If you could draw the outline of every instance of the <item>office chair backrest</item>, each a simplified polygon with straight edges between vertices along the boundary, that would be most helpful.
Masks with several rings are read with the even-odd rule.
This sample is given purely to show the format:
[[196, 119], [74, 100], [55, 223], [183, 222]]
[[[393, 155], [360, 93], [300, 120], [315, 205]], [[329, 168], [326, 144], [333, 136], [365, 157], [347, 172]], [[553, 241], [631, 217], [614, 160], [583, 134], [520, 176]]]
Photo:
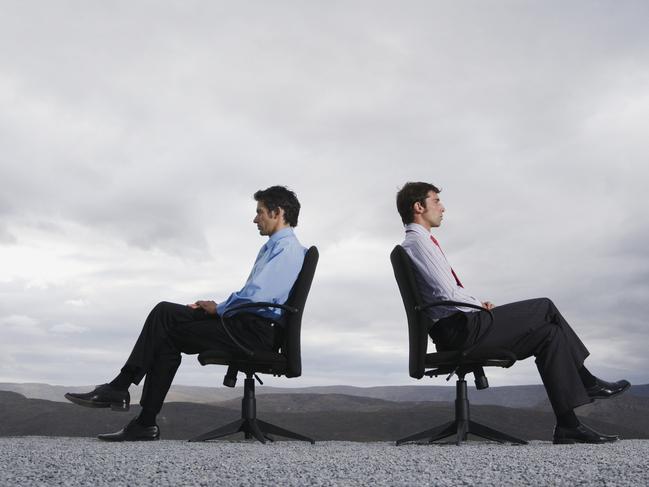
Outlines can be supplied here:
[[395, 276], [406, 312], [408, 324], [409, 340], [409, 373], [411, 377], [419, 379], [423, 377], [425, 370], [425, 363], [428, 341], [428, 319], [423, 313], [416, 310], [416, 306], [420, 306], [423, 304], [410, 258], [401, 246], [397, 245], [390, 254], [390, 258]]
[[305, 256], [303, 265], [301, 270], [292, 289], [286, 304], [295, 307], [298, 311], [295, 313], [285, 313], [287, 318], [284, 330], [282, 348], [282, 353], [286, 358], [288, 363], [287, 368], [286, 377], [297, 377], [301, 375], [301, 321], [305, 305], [315, 272], [319, 256], [318, 250], [315, 246], [311, 246], [308, 250]]

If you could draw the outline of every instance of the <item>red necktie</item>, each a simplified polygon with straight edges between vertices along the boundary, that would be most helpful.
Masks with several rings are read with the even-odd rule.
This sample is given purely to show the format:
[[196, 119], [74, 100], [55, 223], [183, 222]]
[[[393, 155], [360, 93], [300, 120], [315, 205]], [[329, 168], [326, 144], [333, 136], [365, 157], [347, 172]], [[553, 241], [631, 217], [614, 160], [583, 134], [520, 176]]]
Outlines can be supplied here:
[[[459, 287], [463, 287], [463, 286], [455, 272], [451, 267], [451, 272], [456, 282]], [[438, 242], [435, 238], [434, 236], [430, 235], [430, 237], [432, 241], [440, 250], [444, 256], [446, 256], [445, 255]]]

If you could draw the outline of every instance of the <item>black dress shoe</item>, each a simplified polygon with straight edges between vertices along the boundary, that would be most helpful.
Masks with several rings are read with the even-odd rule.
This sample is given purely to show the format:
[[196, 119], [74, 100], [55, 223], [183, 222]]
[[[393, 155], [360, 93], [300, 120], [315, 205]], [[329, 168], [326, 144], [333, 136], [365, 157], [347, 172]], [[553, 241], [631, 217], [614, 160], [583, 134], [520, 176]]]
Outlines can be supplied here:
[[626, 391], [632, 385], [626, 380], [620, 380], [616, 382], [607, 382], [600, 379], [596, 379], [596, 384], [586, 389], [588, 396], [592, 399], [604, 399], [616, 396]]
[[118, 432], [98, 435], [98, 439], [106, 441], [112, 441], [116, 442], [127, 441], [148, 441], [159, 440], [160, 432], [158, 425], [148, 426], [143, 426], [137, 423], [137, 418], [134, 418], [122, 429]]
[[108, 384], [104, 384], [96, 387], [93, 391], [86, 393], [66, 393], [65, 398], [74, 403], [82, 406], [94, 408], [110, 408], [115, 411], [128, 411], [130, 406], [130, 395], [128, 391], [121, 391], [114, 388]]
[[555, 426], [553, 437], [553, 443], [557, 444], [592, 443], [597, 444], [612, 442], [616, 441], [619, 439], [617, 435], [604, 435], [583, 424], [579, 424], [577, 427], [571, 428], [566, 428], [558, 426]]

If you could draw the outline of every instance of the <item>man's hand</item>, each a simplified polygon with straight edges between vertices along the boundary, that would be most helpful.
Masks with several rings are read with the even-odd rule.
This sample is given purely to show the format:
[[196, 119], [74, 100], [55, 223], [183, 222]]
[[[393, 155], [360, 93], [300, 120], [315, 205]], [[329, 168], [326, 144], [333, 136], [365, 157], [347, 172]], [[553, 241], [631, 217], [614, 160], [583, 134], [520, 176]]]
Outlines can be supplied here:
[[496, 307], [495, 306], [494, 304], [488, 301], [484, 301], [486, 302], [482, 302], [482, 306], [488, 310], [491, 310]]
[[195, 303], [186, 305], [193, 309], [202, 309], [208, 314], [212, 315], [216, 314], [216, 308], [217, 304], [213, 301], [198, 300]]

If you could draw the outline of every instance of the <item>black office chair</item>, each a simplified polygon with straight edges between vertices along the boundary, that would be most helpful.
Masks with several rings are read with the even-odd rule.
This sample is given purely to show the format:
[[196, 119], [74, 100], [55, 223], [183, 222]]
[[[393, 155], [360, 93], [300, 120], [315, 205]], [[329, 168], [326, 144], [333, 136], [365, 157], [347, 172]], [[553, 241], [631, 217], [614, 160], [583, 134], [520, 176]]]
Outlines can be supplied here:
[[[467, 386], [464, 376], [473, 372], [477, 389], [484, 389], [489, 386], [483, 368], [489, 366], [509, 367], [515, 363], [516, 359], [515, 355], [509, 351], [500, 349], [479, 349], [479, 342], [466, 349], [427, 353], [429, 330], [433, 323], [426, 317], [425, 310], [431, 307], [449, 305], [469, 307], [487, 311], [491, 318], [491, 325], [493, 325], [493, 314], [480, 306], [452, 301], [440, 301], [432, 303], [424, 303], [421, 298], [411, 261], [403, 247], [397, 245], [391, 253], [390, 258], [407, 315], [409, 338], [409, 371], [412, 378], [421, 379], [424, 375], [429, 376], [448, 375], [447, 380], [457, 374], [455, 410], [455, 419], [445, 424], [410, 435], [396, 441], [397, 445], [425, 438], [431, 442], [455, 435], [457, 445], [466, 440], [469, 433], [488, 439], [503, 442], [526, 444], [524, 440], [519, 439], [470, 420]], [[489, 330], [482, 335], [483, 339]]]
[[[307, 250], [302, 268], [285, 305], [269, 303], [248, 303], [230, 309], [223, 318], [226, 331], [241, 351], [233, 353], [216, 350], [201, 352], [197, 358], [202, 365], [215, 364], [228, 366], [228, 371], [223, 384], [232, 387], [236, 381], [237, 370], [246, 373], [242, 403], [242, 415], [241, 419], [217, 428], [189, 440], [194, 442], [211, 440], [239, 432], [243, 432], [247, 440], [253, 437], [265, 444], [267, 439], [273, 441], [272, 434], [315, 443], [312, 439], [256, 418], [255, 378], [262, 384], [257, 374], [262, 373], [276, 376], [297, 377], [301, 375], [301, 344], [300, 340], [302, 315], [319, 257], [318, 249], [314, 246]], [[284, 310], [284, 318], [275, 325], [283, 327], [282, 342], [279, 351], [253, 351], [242, 345], [230, 332], [227, 326], [227, 316], [234, 312], [246, 309], [268, 307], [280, 308]]]

